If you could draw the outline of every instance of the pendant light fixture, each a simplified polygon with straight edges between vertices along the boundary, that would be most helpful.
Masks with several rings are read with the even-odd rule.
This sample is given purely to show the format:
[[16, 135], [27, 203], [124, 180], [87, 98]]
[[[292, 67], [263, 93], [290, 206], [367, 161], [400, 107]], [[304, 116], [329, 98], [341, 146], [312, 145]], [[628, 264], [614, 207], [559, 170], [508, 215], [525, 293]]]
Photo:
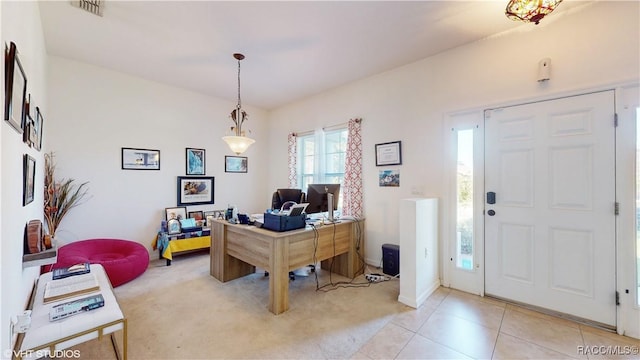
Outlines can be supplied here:
[[232, 55], [238, 62], [238, 101], [235, 109], [231, 112], [230, 116], [235, 126], [231, 127], [232, 135], [221, 138], [227, 143], [229, 147], [235, 154], [240, 155], [250, 147], [255, 141], [255, 140], [245, 136], [245, 132], [242, 129], [242, 125], [249, 115], [241, 108], [240, 83], [240, 61], [246, 57], [242, 54], [236, 53]]
[[556, 8], [562, 0], [510, 0], [505, 11], [505, 15], [509, 18], [515, 21], [532, 22], [537, 25], [542, 19]]

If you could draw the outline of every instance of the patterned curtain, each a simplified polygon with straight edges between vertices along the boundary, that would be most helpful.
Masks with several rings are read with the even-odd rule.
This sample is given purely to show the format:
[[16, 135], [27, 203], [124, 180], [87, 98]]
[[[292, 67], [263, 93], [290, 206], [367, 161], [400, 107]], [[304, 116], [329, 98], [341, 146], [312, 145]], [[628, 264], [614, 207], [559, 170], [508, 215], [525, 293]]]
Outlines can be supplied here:
[[288, 169], [289, 175], [288, 173], [289, 187], [292, 188], [297, 188], [297, 142], [295, 133], [289, 133], [288, 136]]
[[363, 208], [362, 204], [363, 200], [362, 191], [362, 152], [361, 123], [362, 119], [350, 119], [348, 123], [348, 135], [346, 156], [345, 171], [343, 195], [343, 215], [358, 218], [363, 217]]

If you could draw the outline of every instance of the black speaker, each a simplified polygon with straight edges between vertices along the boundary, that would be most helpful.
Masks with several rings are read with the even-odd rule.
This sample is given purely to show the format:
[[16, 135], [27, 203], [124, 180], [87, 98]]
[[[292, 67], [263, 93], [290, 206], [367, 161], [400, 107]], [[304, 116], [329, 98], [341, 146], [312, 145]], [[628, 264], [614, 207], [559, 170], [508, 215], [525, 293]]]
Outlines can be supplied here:
[[395, 276], [399, 274], [399, 246], [391, 244], [382, 244], [383, 266], [383, 273], [391, 276]]

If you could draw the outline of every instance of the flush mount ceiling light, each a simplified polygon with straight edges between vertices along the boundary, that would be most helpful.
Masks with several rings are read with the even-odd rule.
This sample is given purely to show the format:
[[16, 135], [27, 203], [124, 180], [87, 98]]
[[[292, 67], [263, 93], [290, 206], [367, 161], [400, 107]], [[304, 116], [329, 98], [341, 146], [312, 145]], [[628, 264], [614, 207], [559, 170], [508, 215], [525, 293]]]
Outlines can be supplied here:
[[235, 109], [231, 112], [230, 116], [235, 126], [230, 128], [234, 135], [229, 136], [225, 136], [222, 138], [228, 145], [231, 150], [238, 155], [242, 154], [245, 151], [255, 142], [255, 140], [245, 136], [245, 132], [242, 129], [242, 125], [248, 117], [247, 113], [241, 108], [240, 83], [240, 61], [246, 57], [242, 54], [237, 53], [232, 56], [238, 61], [238, 101]]
[[542, 19], [556, 8], [562, 0], [510, 0], [505, 11], [505, 15], [509, 18], [515, 21], [532, 22], [537, 25]]

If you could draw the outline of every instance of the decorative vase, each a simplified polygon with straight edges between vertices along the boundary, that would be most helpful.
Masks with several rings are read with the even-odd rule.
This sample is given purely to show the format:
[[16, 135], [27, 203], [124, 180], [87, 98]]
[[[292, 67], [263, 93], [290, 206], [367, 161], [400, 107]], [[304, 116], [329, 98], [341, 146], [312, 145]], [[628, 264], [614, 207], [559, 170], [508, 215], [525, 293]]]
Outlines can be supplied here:
[[49, 249], [53, 247], [53, 236], [52, 236], [49, 234], [45, 234], [43, 237], [43, 241], [44, 247], [45, 249]]

